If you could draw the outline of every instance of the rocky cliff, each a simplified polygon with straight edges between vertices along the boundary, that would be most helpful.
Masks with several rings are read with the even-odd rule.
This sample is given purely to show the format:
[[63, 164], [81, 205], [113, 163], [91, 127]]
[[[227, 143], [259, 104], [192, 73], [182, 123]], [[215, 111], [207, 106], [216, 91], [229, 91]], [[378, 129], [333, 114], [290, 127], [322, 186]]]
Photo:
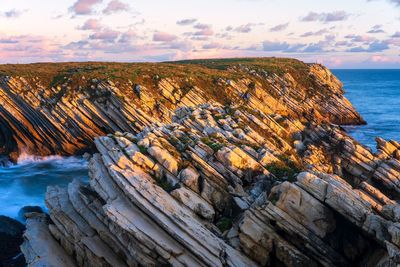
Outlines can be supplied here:
[[308, 65], [295, 60], [270, 58], [272, 59], [254, 59], [199, 61], [154, 64], [88, 63], [35, 64], [27, 65], [0, 65], [0, 154], [7, 155], [14, 160], [22, 153], [41, 155], [73, 155], [92, 150], [94, 137], [105, 135], [116, 131], [138, 133], [155, 121], [170, 122], [172, 113], [176, 108], [184, 106], [195, 106], [212, 101], [225, 105], [238, 105], [262, 111], [266, 114], [277, 114], [303, 120], [324, 121], [339, 124], [360, 124], [364, 121], [344, 97], [341, 83], [325, 68], [319, 65]]
[[[90, 113], [84, 125], [105, 123], [115, 133], [99, 136], [101, 132], [92, 131], [87, 137], [94, 136], [95, 152], [89, 161], [89, 184], [73, 182], [67, 188], [49, 187], [46, 196], [49, 215], [29, 213], [22, 249], [29, 266], [395, 266], [400, 264], [400, 207], [397, 203], [400, 195], [400, 143], [377, 138], [377, 149], [374, 153], [346, 134], [338, 124], [357, 124], [365, 123], [344, 97], [341, 84], [328, 70], [319, 65], [307, 65], [293, 60], [273, 59], [183, 62], [160, 65], [159, 73], [165, 68], [175, 72], [173, 78], [157, 74], [157, 86], [151, 87], [142, 76], [142, 82], [132, 82], [124, 89], [120, 82], [103, 81], [98, 77], [92, 91], [111, 88], [105, 96], [84, 99], [82, 106], [96, 105], [96, 112]], [[121, 106], [115, 109], [106, 104], [118, 100]], [[102, 114], [102, 119], [93, 119], [90, 114]], [[56, 103], [63, 106], [69, 103], [66, 99]], [[41, 107], [36, 112], [47, 112], [49, 108]], [[8, 136], [15, 139], [13, 129]], [[180, 76], [178, 70], [190, 76]], [[113, 117], [109, 114], [133, 117]], [[39, 148], [32, 143], [31, 149]]]

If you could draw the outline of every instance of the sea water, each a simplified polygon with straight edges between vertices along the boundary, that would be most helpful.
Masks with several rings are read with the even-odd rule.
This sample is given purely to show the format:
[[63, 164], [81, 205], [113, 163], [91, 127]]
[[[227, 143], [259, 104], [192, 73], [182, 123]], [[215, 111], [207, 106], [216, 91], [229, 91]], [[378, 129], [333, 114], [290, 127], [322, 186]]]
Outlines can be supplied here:
[[21, 155], [17, 164], [6, 167], [0, 167], [0, 215], [4, 215], [21, 220], [22, 218], [18, 217], [18, 213], [21, 208], [25, 206], [38, 206], [46, 210], [44, 202], [45, 194], [47, 186], [58, 185], [64, 187], [74, 179], [80, 180], [84, 182], [88, 179], [88, 172], [87, 161], [82, 158], [74, 157], [62, 157], [58, 156], [42, 157], [37, 157], [25, 155]]
[[392, 139], [400, 141], [400, 70], [333, 70], [333, 73], [344, 83], [345, 95], [355, 107], [357, 110], [367, 122], [366, 126], [346, 127], [347, 131], [356, 139], [363, 144], [375, 149], [376, 145], [375, 138], [378, 136], [388, 140]]

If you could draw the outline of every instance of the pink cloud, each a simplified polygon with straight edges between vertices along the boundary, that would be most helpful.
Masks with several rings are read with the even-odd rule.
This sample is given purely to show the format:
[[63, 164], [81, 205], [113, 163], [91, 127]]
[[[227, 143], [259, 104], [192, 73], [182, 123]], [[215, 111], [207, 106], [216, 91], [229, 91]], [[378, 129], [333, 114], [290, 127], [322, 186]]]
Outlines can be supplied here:
[[210, 36], [214, 35], [214, 31], [212, 29], [208, 28], [206, 29], [205, 29], [198, 31], [193, 34], [196, 36]]
[[9, 35], [0, 35], [0, 63], [24, 63], [28, 62], [49, 61], [62, 61], [66, 54], [60, 49], [58, 44], [54, 43], [51, 39], [42, 36], [22, 35], [13, 36]]
[[106, 28], [94, 33], [95, 34], [90, 35], [90, 37], [89, 38], [93, 40], [101, 40], [109, 42], [115, 41], [119, 36], [120, 34], [120, 32], [110, 29]]
[[380, 63], [399, 63], [400, 61], [398, 58], [395, 58], [391, 56], [377, 55], [373, 55], [375, 56], [371, 56], [370, 59], [371, 62]]
[[103, 11], [104, 14], [110, 14], [123, 11], [128, 11], [129, 9], [129, 5], [125, 3], [121, 2], [118, 0], [111, 0], [113, 1], [109, 2], [107, 6]]
[[217, 42], [211, 42], [213, 43], [204, 44], [202, 48], [205, 49], [217, 49], [222, 47], [222, 44], [221, 44]]
[[133, 39], [138, 36], [137, 32], [131, 29], [122, 34], [119, 40], [120, 43], [127, 43], [131, 41]]
[[176, 40], [178, 36], [170, 34], [163, 32], [155, 32], [153, 36], [153, 41], [160, 42], [171, 42]]
[[102, 0], [79, 0], [70, 8], [70, 12], [71, 11], [78, 15], [87, 15], [92, 13], [93, 9], [94, 6], [102, 2]]
[[82, 30], [98, 30], [102, 28], [102, 26], [99, 20], [95, 19], [88, 19], [81, 28], [80, 26], [81, 31]]

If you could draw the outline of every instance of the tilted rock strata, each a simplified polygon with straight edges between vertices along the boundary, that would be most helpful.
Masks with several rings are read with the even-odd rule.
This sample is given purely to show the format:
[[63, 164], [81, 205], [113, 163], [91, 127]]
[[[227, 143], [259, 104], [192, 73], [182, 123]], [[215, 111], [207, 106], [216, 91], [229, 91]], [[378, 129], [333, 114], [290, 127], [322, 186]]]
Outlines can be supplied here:
[[[283, 73], [267, 72], [253, 64], [243, 65], [230, 63], [227, 70], [220, 71], [198, 66], [183, 66], [175, 64], [168, 65], [169, 71], [175, 76], [162, 78], [157, 75], [164, 65], [148, 65], [144, 64], [133, 67], [129, 64], [118, 66], [123, 71], [135, 73], [143, 68], [150, 69], [143, 76], [142, 85], [128, 79], [114, 82], [109, 79], [87, 78], [81, 70], [85, 68], [92, 70], [94, 66], [80, 66], [64, 64], [51, 65], [47, 68], [59, 68], [60, 74], [55, 73], [52, 82], [48, 86], [44, 81], [46, 72], [38, 68], [39, 76], [0, 76], [0, 154], [8, 155], [14, 160], [22, 153], [41, 155], [59, 154], [64, 155], [79, 154], [92, 148], [93, 138], [118, 131], [125, 132], [138, 133], [155, 121], [170, 122], [171, 114], [177, 107], [196, 106], [210, 101], [224, 104], [242, 105], [251, 109], [259, 110], [266, 114], [274, 114], [309, 121], [325, 121], [338, 124], [361, 124], [363, 120], [344, 96], [341, 83], [325, 68], [320, 65], [308, 65], [294, 60], [281, 66], [281, 71], [292, 69]], [[268, 62], [272, 59], [261, 59], [261, 62]], [[24, 69], [25, 65], [13, 67]], [[193, 75], [185, 72], [192, 69]], [[292, 65], [299, 66], [296, 70]], [[299, 77], [298, 81], [292, 76]], [[206, 73], [201, 75], [195, 72]]]
[[[297, 120], [240, 107], [228, 107], [207, 104], [196, 107], [182, 107], [176, 111], [170, 124], [155, 123], [137, 134], [122, 133], [96, 138], [95, 142], [98, 152], [90, 159], [89, 186], [74, 182], [65, 189], [49, 187], [46, 198], [51, 220], [48, 228], [53, 237], [75, 261], [78, 266], [157, 266], [167, 264], [175, 266], [394, 266], [400, 263], [400, 220], [397, 189], [399, 168], [398, 159], [400, 146], [395, 142], [378, 139], [378, 151], [373, 153], [349, 137], [337, 126], [325, 124], [304, 124]], [[32, 236], [25, 235], [25, 247], [35, 240]]]

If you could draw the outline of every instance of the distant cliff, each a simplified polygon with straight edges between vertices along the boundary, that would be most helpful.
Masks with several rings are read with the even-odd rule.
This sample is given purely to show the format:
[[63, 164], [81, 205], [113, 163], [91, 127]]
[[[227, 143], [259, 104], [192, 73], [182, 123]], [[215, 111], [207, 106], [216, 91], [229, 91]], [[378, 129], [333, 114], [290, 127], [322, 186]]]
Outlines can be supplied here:
[[68, 155], [79, 154], [93, 149], [93, 138], [117, 131], [137, 133], [155, 121], [170, 122], [172, 113], [176, 108], [184, 106], [195, 106], [210, 102], [225, 105], [233, 105], [258, 110], [266, 114], [274, 114], [297, 119], [303, 121], [328, 122], [336, 124], [363, 124], [363, 120], [343, 95], [342, 85], [325, 67], [315, 64], [309, 65], [293, 59], [264, 58], [266, 59], [239, 59], [205, 60], [150, 64], [110, 63], [71, 63], [16, 65], [0, 65], [0, 154], [7, 155], [15, 160], [21, 152], [38, 155], [48, 155], [53, 154]]

